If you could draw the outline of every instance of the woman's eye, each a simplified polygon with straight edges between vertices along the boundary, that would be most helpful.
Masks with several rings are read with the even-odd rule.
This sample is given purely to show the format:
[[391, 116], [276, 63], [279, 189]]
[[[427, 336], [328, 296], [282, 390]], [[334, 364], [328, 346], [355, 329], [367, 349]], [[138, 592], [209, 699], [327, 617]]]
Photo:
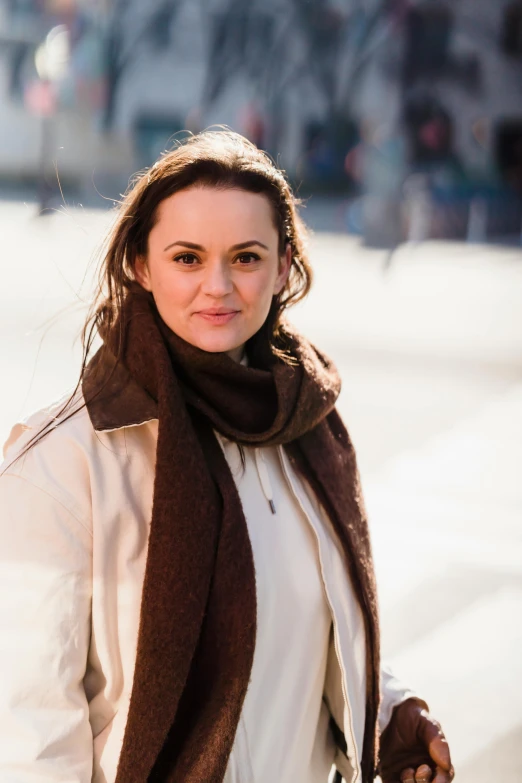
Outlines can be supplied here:
[[184, 266], [194, 266], [198, 261], [197, 257], [193, 254], [189, 253], [185, 253], [175, 257], [174, 261]]
[[249, 265], [254, 263], [260, 260], [260, 256], [254, 253], [245, 253], [238, 256], [236, 260], [242, 265]]

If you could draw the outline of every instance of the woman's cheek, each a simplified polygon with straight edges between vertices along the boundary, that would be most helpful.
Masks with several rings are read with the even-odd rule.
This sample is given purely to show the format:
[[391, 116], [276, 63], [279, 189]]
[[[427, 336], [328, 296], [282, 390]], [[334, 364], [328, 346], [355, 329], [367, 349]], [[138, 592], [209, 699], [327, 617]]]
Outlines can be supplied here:
[[165, 296], [169, 297], [172, 303], [182, 305], [186, 300], [190, 300], [192, 295], [197, 289], [197, 282], [195, 274], [177, 273], [175, 271], [164, 278], [163, 285], [163, 291]]
[[272, 275], [263, 270], [263, 272], [258, 275], [254, 274], [250, 276], [252, 278], [251, 283], [248, 289], [248, 297], [249, 301], [254, 307], [257, 306], [264, 309], [267, 302], [271, 302], [274, 283]]

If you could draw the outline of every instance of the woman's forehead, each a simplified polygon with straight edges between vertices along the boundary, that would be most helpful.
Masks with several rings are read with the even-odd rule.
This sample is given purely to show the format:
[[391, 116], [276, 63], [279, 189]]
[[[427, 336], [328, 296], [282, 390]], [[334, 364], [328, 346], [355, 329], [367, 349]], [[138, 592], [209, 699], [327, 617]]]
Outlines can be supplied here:
[[[205, 235], [211, 237], [226, 235], [261, 232], [265, 239], [270, 238], [277, 239], [277, 231], [274, 223], [272, 206], [265, 195], [237, 189], [227, 189], [205, 186], [195, 186], [177, 192], [161, 202], [158, 208], [157, 221], [151, 233], [159, 237], [181, 230]], [[249, 235], [246, 239], [262, 238]], [[182, 238], [190, 241], [189, 235]]]

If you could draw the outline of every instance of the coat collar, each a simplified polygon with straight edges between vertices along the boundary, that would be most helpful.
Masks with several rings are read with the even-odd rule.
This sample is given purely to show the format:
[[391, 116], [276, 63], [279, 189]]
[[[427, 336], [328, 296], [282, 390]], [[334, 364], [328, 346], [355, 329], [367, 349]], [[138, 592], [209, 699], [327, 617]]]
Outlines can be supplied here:
[[88, 364], [82, 383], [82, 390], [90, 420], [95, 431], [109, 431], [131, 426], [136, 426], [158, 418], [157, 403], [132, 377], [123, 364], [104, 352], [99, 351]]

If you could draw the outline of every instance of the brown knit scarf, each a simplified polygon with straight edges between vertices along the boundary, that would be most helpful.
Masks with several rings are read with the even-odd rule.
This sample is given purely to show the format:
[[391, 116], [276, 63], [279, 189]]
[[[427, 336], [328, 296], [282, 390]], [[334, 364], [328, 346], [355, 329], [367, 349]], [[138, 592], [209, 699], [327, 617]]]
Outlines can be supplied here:
[[367, 523], [362, 501], [353, 447], [334, 406], [340, 386], [335, 367], [306, 341], [288, 329], [285, 340], [293, 365], [274, 357], [269, 366], [241, 366], [224, 354], [209, 354], [190, 345], [172, 333], [160, 319], [151, 296], [135, 288], [125, 303], [123, 355], [115, 374], [113, 358], [118, 341], [116, 332], [104, 335], [104, 344], [91, 363], [83, 385], [87, 406], [103, 403], [103, 394], [120, 395], [123, 404], [132, 404], [133, 388], [147, 395], [159, 418], [153, 505], [133, 688], [116, 783], [222, 783], [250, 677], [256, 637], [256, 592], [253, 556], [240, 499], [214, 430], [239, 444], [265, 446], [283, 443], [296, 469], [310, 483], [327, 510], [344, 549], [346, 565], [365, 620], [367, 659], [367, 701], [362, 765], [364, 783], [374, 779], [379, 688], [379, 639], [376, 594]]

